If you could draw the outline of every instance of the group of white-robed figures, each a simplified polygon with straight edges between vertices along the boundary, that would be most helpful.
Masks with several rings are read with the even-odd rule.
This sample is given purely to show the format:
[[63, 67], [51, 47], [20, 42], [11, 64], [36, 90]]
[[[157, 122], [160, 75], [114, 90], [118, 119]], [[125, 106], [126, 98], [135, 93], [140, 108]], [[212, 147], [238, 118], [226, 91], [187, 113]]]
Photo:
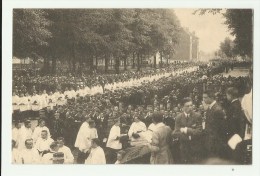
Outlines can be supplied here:
[[[151, 153], [151, 164], [167, 164], [174, 163], [170, 153], [169, 140], [171, 140], [171, 129], [163, 123], [163, 115], [159, 112], [153, 114], [153, 123], [147, 128], [145, 124], [141, 121], [140, 121], [139, 117], [134, 117], [134, 121], [130, 127], [128, 134], [122, 134], [120, 127], [120, 120], [116, 119], [109, 133], [108, 138], [103, 140], [103, 142], [106, 142], [106, 147], [113, 149], [120, 152], [122, 148], [122, 144], [119, 139], [123, 136], [128, 135], [131, 141], [131, 145], [147, 145]], [[93, 122], [87, 118], [85, 122], [81, 126], [76, 139], [75, 146], [82, 152], [86, 153], [90, 153], [85, 161], [85, 164], [106, 164], [106, 159], [103, 148], [95, 144], [93, 149], [93, 139], [97, 139], [97, 132], [93, 125]], [[120, 164], [121, 155], [118, 155], [117, 160], [114, 164]]]
[[40, 120], [38, 125], [33, 131], [31, 127], [31, 122], [28, 120], [24, 122], [24, 125], [21, 125], [21, 123], [16, 123], [13, 129], [12, 138], [12, 164], [53, 164], [53, 154], [58, 153], [58, 152], [63, 153], [63, 159], [65, 164], [70, 164], [74, 163], [74, 157], [69, 147], [64, 145], [65, 141], [63, 137], [58, 137], [56, 142], [51, 137], [48, 127], [45, 126], [45, 120]]

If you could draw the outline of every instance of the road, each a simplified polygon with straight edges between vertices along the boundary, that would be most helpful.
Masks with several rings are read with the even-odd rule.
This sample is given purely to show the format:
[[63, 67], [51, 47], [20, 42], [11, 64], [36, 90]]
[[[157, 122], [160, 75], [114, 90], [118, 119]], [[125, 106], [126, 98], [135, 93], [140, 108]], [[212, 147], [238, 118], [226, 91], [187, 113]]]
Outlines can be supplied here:
[[249, 70], [250, 69], [244, 68], [235, 68], [234, 70], [230, 71], [227, 73], [223, 73], [223, 76], [228, 77], [228, 76], [237, 77], [242, 76], [243, 77], [248, 76]]

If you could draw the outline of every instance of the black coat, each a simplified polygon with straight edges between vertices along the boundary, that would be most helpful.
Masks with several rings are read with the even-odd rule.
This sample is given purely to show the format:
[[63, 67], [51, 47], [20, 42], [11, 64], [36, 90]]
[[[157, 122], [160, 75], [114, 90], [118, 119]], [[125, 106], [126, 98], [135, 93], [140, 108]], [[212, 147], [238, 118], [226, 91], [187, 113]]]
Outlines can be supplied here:
[[225, 114], [223, 110], [220, 105], [216, 103], [211, 108], [207, 110], [206, 114], [205, 127], [204, 134], [205, 132], [205, 146], [208, 157], [216, 157], [225, 158], [227, 149], [227, 122], [225, 118]]
[[[202, 135], [202, 118], [200, 114], [195, 112], [192, 112], [188, 118], [186, 117], [184, 113], [181, 113], [177, 115], [175, 122], [175, 128], [173, 133], [173, 137], [179, 139], [180, 147], [180, 149], [181, 163], [186, 164], [192, 163], [199, 159], [202, 147], [201, 139]], [[187, 127], [187, 134], [181, 133], [180, 128], [185, 128], [183, 127]]]
[[234, 101], [227, 107], [227, 126], [228, 138], [231, 138], [234, 134], [238, 134], [241, 138], [244, 138], [245, 133], [245, 129], [247, 121], [245, 115], [242, 110], [240, 101], [238, 99]]

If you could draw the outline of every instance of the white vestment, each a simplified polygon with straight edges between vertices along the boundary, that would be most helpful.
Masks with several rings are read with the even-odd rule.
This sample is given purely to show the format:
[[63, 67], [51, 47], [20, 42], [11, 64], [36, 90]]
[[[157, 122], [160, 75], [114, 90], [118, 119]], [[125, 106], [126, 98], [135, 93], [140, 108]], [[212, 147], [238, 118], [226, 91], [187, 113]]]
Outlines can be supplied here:
[[38, 152], [35, 148], [31, 148], [33, 149], [24, 149], [20, 151], [19, 158], [19, 164], [39, 164], [40, 158], [40, 156]]
[[113, 125], [110, 131], [106, 147], [108, 147], [114, 149], [121, 149], [122, 147], [122, 145], [117, 138], [120, 137], [121, 133], [120, 135], [120, 127], [115, 125]]
[[41, 134], [42, 130], [46, 130], [47, 131], [47, 135], [50, 137], [51, 137], [50, 134], [48, 127], [44, 126], [43, 127], [37, 126], [34, 130], [34, 131], [32, 136], [34, 143], [36, 143], [38, 138], [41, 138]]
[[66, 146], [61, 146], [63, 147], [59, 148], [58, 152], [63, 152], [64, 154], [64, 164], [73, 164], [74, 162], [74, 157], [70, 149], [71, 148], [69, 148]]
[[106, 164], [106, 160], [105, 155], [103, 149], [99, 146], [95, 148], [92, 148], [88, 157], [85, 161], [85, 164]]
[[18, 134], [19, 136], [18, 141], [17, 139], [18, 143], [18, 150], [21, 150], [26, 148], [25, 145], [26, 138], [27, 139], [31, 139], [32, 137], [32, 130], [31, 128], [27, 128], [23, 125], [20, 130]]

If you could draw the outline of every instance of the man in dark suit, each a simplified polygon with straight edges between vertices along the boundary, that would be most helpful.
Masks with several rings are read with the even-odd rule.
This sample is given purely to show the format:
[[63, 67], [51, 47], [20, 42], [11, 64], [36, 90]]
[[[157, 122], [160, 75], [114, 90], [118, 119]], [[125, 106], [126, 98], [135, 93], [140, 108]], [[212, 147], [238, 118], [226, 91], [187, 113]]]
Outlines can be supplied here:
[[208, 90], [203, 93], [203, 100], [208, 106], [208, 108], [206, 112], [205, 129], [204, 128], [205, 142], [206, 156], [209, 157], [213, 157], [224, 158], [224, 160], [227, 156], [227, 142], [226, 144], [227, 138], [227, 129], [226, 125], [227, 125], [224, 112], [220, 105], [216, 102], [214, 92]]
[[202, 118], [200, 114], [193, 111], [193, 106], [192, 99], [188, 97], [183, 99], [182, 104], [183, 108], [183, 112], [179, 114], [176, 118], [175, 125], [175, 129], [173, 133], [173, 137], [179, 139], [180, 145], [180, 149], [181, 163], [183, 164], [187, 164], [196, 163], [200, 158], [199, 159], [200, 155], [201, 144], [200, 140], [202, 132]]
[[[226, 93], [227, 99], [230, 103], [230, 104], [227, 108], [227, 115], [228, 139], [232, 138], [233, 135], [237, 134], [243, 139], [245, 135], [246, 124], [249, 123], [241, 107], [241, 103], [238, 98], [238, 91], [236, 88], [232, 87], [231, 87], [226, 90]], [[243, 155], [238, 146], [234, 149], [236, 150], [232, 151], [231, 159], [238, 163], [243, 164]]]
[[246, 122], [246, 118], [243, 112], [241, 107], [241, 103], [238, 98], [238, 91], [236, 88], [232, 87], [231, 87], [227, 89], [226, 94], [227, 98], [230, 103], [230, 104], [227, 108], [227, 121], [228, 133], [228, 137], [232, 137], [234, 134], [238, 134], [242, 139], [244, 137]]

